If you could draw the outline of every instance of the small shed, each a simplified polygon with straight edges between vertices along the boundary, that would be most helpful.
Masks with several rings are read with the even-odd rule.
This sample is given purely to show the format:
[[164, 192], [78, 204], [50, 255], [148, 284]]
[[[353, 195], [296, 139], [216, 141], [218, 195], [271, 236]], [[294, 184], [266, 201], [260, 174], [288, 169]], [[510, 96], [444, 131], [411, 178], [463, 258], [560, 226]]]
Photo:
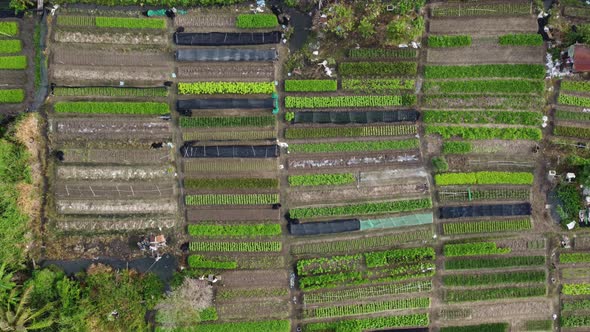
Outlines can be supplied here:
[[590, 72], [590, 47], [580, 44], [575, 44], [570, 46], [568, 50], [568, 56], [572, 59], [573, 63], [573, 72], [581, 73], [584, 72]]

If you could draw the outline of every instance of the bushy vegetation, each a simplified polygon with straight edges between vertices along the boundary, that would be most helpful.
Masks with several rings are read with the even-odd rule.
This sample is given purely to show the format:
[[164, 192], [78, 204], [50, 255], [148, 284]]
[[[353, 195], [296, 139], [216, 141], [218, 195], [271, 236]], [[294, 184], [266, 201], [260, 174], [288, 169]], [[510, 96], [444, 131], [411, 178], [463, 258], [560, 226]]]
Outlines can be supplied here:
[[56, 113], [73, 113], [96, 114], [125, 114], [148, 115], [160, 115], [169, 113], [169, 107], [167, 103], [143, 102], [59, 102], [54, 105], [54, 109]]
[[191, 242], [189, 246], [190, 251], [219, 252], [280, 252], [282, 248], [282, 242], [273, 241], [271, 242]]
[[467, 142], [455, 141], [445, 141], [444, 143], [443, 141], [442, 152], [444, 154], [463, 154], [470, 153], [472, 149], [472, 147], [471, 143]]
[[511, 252], [511, 248], [497, 248], [496, 243], [494, 242], [477, 242], [475, 243], [447, 244], [443, 248], [444, 255], [448, 257], [463, 256], [491, 255], [496, 254], [506, 254]]
[[338, 69], [339, 73], [343, 76], [414, 76], [417, 72], [417, 62], [346, 62], [339, 64]]
[[0, 54], [3, 54], [18, 53], [22, 51], [22, 42], [19, 40], [0, 40]]
[[471, 36], [465, 35], [442, 35], [438, 36], [436, 35], [432, 35], [428, 37], [428, 46], [432, 48], [449, 47], [463, 47], [471, 45]]
[[449, 167], [448, 163], [445, 158], [444, 156], [436, 156], [431, 159], [432, 166], [435, 173], [440, 173], [448, 171]]
[[164, 19], [156, 18], [134, 18], [112, 17], [96, 17], [96, 27], [111, 28], [141, 29], [166, 29], [166, 22]]
[[20, 89], [0, 89], [0, 104], [5, 103], [21, 103], [24, 99], [25, 95], [24, 94], [24, 90]]
[[564, 94], [566, 93], [561, 93], [558, 98], [558, 103], [560, 104], [573, 106], [586, 107], [590, 107], [590, 98], [586, 97], [572, 95]]
[[237, 16], [236, 23], [236, 27], [241, 28], [251, 29], [264, 28], [273, 28], [278, 25], [278, 21], [276, 15], [272, 14], [241, 14]]
[[543, 65], [525, 64], [490, 64], [486, 65], [470, 65], [456, 66], [434, 65], [429, 65], [425, 67], [425, 78], [431, 79], [438, 78], [465, 78], [494, 77], [509, 77], [520, 78], [543, 79], [545, 75], [545, 69]]
[[285, 80], [285, 92], [328, 92], [337, 90], [337, 80]]
[[556, 192], [558, 197], [561, 202], [557, 208], [557, 212], [560, 216], [563, 222], [569, 223], [570, 221], [578, 219], [578, 213], [582, 208], [582, 197], [579, 189], [574, 185], [566, 183], [562, 183], [558, 185]]
[[527, 184], [529, 185], [533, 183], [533, 174], [526, 172], [493, 172], [481, 171], [483, 172], [459, 173], [448, 173], [435, 175], [436, 184], [441, 186], [448, 185], [458, 185], [477, 184], [481, 185], [490, 184]]
[[340, 185], [351, 184], [356, 182], [356, 177], [351, 173], [337, 173], [335, 174], [317, 174], [295, 175], [289, 176], [288, 180], [290, 186], [310, 186], [333, 185]]
[[543, 37], [539, 34], [509, 34], [505, 35], [499, 36], [499, 45], [520, 46], [539, 46], [543, 45]]

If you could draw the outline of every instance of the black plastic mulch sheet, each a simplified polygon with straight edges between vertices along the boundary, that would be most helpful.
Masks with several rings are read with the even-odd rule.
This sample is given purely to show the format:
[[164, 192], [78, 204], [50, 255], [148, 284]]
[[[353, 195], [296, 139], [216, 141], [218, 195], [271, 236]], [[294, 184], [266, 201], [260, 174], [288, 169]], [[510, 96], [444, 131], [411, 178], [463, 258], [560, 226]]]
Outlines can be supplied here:
[[224, 49], [216, 48], [214, 49], [181, 49], [176, 51], [175, 55], [177, 61], [185, 62], [188, 61], [273, 61], [279, 58], [276, 50], [272, 49], [266, 50], [244, 49]]
[[279, 156], [280, 151], [277, 145], [264, 145], [260, 146], [242, 145], [232, 145], [228, 146], [185, 146], [181, 147], [180, 152], [184, 158], [275, 158]]
[[347, 232], [360, 230], [360, 223], [359, 219], [346, 219], [342, 220], [337, 220], [325, 222], [313, 222], [309, 223], [289, 224], [289, 231], [291, 235], [301, 236], [308, 235], [317, 235], [326, 234]]
[[179, 100], [177, 102], [177, 111], [196, 109], [270, 109], [274, 108], [274, 101], [272, 98], [264, 99], [242, 99], [221, 98], [217, 99], [201, 99]]
[[519, 204], [508, 204], [490, 205], [468, 206], [444, 207], [439, 208], [439, 218], [444, 219], [456, 218], [471, 217], [501, 216], [531, 215], [531, 207], [530, 203], [521, 203]]
[[385, 122], [402, 122], [409, 121], [414, 122], [418, 119], [419, 113], [413, 110], [386, 111], [346, 112], [296, 112], [295, 114], [294, 123], [316, 123], [321, 124], [325, 123], [338, 124], [347, 124], [356, 123], [361, 124]]
[[251, 45], [272, 44], [276, 44], [280, 42], [281, 32], [277, 31], [270, 32], [255, 32], [233, 33], [212, 32], [208, 33], [186, 33], [178, 32], [174, 34], [174, 40], [177, 45], [213, 46], [234, 45]]

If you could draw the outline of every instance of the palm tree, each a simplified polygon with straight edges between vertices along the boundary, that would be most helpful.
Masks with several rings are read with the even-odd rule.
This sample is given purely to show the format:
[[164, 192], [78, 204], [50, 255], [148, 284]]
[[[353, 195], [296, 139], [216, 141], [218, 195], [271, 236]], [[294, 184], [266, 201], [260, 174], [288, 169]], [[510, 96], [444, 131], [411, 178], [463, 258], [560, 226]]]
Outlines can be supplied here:
[[13, 288], [10, 292], [8, 299], [4, 306], [0, 305], [0, 331], [14, 331], [23, 332], [42, 329], [50, 326], [55, 322], [50, 318], [44, 318], [40, 320], [36, 320], [50, 311], [53, 307], [54, 303], [49, 303], [40, 309], [35, 311], [28, 306], [33, 286], [30, 286], [25, 289], [19, 301], [18, 298], [18, 288]]

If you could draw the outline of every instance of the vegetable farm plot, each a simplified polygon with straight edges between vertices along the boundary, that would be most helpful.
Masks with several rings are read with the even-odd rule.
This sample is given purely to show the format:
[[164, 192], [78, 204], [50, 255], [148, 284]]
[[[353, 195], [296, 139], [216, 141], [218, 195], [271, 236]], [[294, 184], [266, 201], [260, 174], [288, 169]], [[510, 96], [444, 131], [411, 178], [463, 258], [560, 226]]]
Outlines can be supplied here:
[[218, 63], [206, 62], [198, 65], [188, 64], [177, 65], [177, 74], [179, 79], [184, 80], [197, 81], [220, 80], [246, 81], [253, 82], [267, 82], [274, 79], [275, 70], [273, 63], [262, 63], [248, 62], [236, 64], [237, 63]]
[[9, 19], [0, 21], [0, 113], [5, 114], [16, 114], [24, 111], [34, 94], [32, 73], [33, 75], [32, 62], [28, 58], [32, 51], [34, 54], [34, 45], [32, 45], [32, 40], [33, 28], [35, 23], [33, 19], [24, 18], [22, 19]]

